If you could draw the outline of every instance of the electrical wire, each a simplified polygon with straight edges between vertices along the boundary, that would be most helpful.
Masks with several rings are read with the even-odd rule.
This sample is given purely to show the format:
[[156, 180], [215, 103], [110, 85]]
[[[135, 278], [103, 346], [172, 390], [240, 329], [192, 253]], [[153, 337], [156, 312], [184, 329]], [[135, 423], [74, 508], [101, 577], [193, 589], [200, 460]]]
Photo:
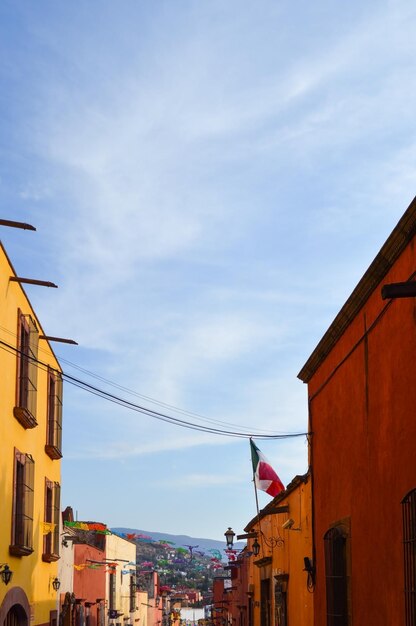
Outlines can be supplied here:
[[[99, 397], [128, 409], [144, 414], [155, 419], [188, 429], [224, 436], [242, 438], [249, 438], [253, 436], [253, 433], [241, 432], [211, 427], [198, 424], [163, 413], [129, 401], [114, 394], [108, 392], [82, 380], [66, 373], [62, 371], [62, 378], [72, 385]], [[287, 433], [285, 434], [257, 434], [256, 439], [284, 439], [305, 436], [309, 433]], [[5, 342], [0, 340], [0, 347], [11, 353], [23, 354], [19, 349]], [[25, 357], [35, 362], [38, 367], [48, 369], [48, 365], [40, 360], [29, 355], [25, 354]]]
[[[110, 386], [151, 403], [187, 416], [196, 418], [202, 421], [219, 426], [230, 426], [242, 431], [249, 428], [245, 426], [237, 426], [233, 423], [209, 418], [198, 413], [189, 411], [139, 393], [119, 384], [109, 380], [102, 376], [71, 362], [60, 356], [59, 357], [59, 362], [64, 363], [85, 374]], [[250, 427], [252, 434], [256, 436], [263, 434], [284, 434], [269, 430]], [[4, 331], [15, 338], [18, 336], [8, 329], [0, 325], [0, 329]], [[37, 349], [46, 355], [50, 353], [41, 347]]]
[[[175, 406], [134, 391], [117, 383], [83, 368], [71, 362], [59, 357], [59, 361], [67, 364], [76, 369], [85, 373], [93, 378], [101, 381], [110, 386], [147, 401], [151, 403], [187, 416], [197, 418], [202, 421], [213, 424], [227, 426], [231, 426], [242, 430], [249, 427], [241, 426], [237, 426], [233, 423], [209, 418], [201, 414], [184, 409]], [[254, 432], [265, 434], [270, 433], [276, 434], [275, 431], [271, 431], [266, 429], [259, 429], [255, 428]]]

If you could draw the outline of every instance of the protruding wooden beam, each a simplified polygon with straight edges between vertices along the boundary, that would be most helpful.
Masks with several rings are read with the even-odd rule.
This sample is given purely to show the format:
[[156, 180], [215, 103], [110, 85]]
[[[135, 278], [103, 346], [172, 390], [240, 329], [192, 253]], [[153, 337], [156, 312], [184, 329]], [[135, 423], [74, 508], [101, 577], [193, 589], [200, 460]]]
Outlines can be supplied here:
[[407, 281], [398, 283], [386, 284], [382, 287], [381, 292], [382, 298], [383, 300], [388, 299], [403, 298], [416, 297], [416, 281]]
[[35, 285], [44, 286], [52, 288], [57, 288], [59, 287], [55, 284], [49, 281], [45, 281], [36, 279], [32, 279], [20, 277], [11, 276], [9, 280], [15, 282]]
[[71, 339], [69, 339], [57, 337], [41, 335], [39, 337], [40, 340], [44, 340], [69, 344], [73, 345], [77, 345], [79, 344], [75, 341]]
[[36, 231], [35, 227], [27, 223], [20, 222], [8, 220], [0, 219], [0, 225], [9, 227], [18, 228], [26, 230], [29, 230]]
[[256, 531], [252, 532], [246, 533], [245, 534], [237, 535], [237, 540], [241, 540], [253, 538], [257, 538], [258, 536], [258, 532]]

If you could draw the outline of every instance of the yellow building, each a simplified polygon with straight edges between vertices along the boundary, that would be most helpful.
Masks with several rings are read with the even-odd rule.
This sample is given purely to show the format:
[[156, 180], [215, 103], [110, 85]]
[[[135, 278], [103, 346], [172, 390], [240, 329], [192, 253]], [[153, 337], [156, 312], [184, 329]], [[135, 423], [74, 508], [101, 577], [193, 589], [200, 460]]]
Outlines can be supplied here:
[[253, 554], [249, 561], [248, 582], [249, 604], [249, 624], [255, 626], [313, 626], [313, 605], [314, 575], [312, 553], [311, 487], [310, 475], [296, 476], [285, 490], [273, 499], [244, 529], [249, 535], [248, 548]]
[[110, 615], [110, 624], [114, 624], [124, 622], [131, 626], [135, 624], [139, 611], [137, 605], [135, 581], [136, 575], [136, 544], [115, 534], [110, 534], [106, 536], [106, 550], [105, 555], [108, 562], [114, 561], [119, 564], [119, 567], [109, 570], [106, 574], [106, 589], [109, 590], [108, 603], [108, 607]]
[[60, 470], [62, 419], [62, 380], [60, 367], [24, 290], [3, 247], [0, 242], [0, 439], [1, 443], [0, 468], [1, 523], [0, 542], [0, 626], [55, 624], [57, 619], [57, 562], [59, 558]]

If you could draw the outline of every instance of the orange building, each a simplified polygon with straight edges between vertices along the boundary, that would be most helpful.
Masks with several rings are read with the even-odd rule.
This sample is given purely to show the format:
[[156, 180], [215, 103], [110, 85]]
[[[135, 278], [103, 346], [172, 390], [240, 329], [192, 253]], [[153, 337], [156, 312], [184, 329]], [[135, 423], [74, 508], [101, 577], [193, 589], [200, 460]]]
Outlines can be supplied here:
[[[414, 626], [416, 622], [416, 463], [415, 451], [416, 431], [415, 409], [416, 403], [416, 302], [414, 297], [382, 298], [382, 287], [387, 284], [405, 283], [406, 293], [415, 295], [416, 255], [416, 199], [409, 207], [300, 372], [299, 379], [308, 384], [310, 445], [310, 464], [312, 468], [314, 547], [316, 566], [316, 587], [314, 597], [315, 623], [342, 626], [353, 624], [385, 626], [399, 625]], [[400, 293], [400, 287], [393, 290], [393, 295]]]
[[248, 586], [249, 554], [246, 547], [233, 561], [229, 562], [228, 566], [224, 566], [224, 574], [213, 578], [213, 601], [211, 617], [211, 623], [215, 626], [252, 626], [251, 618], [252, 614]]
[[213, 626], [227, 626], [231, 623], [232, 625], [232, 619], [230, 607], [230, 600], [231, 582], [230, 578], [223, 575], [214, 576], [213, 583], [213, 600], [211, 618]]
[[238, 556], [237, 560], [229, 565], [231, 577], [231, 586], [228, 592], [228, 610], [233, 626], [252, 626], [252, 615], [251, 598], [248, 592], [248, 586], [249, 564], [251, 555], [246, 547]]
[[313, 607], [314, 573], [312, 555], [312, 532], [311, 483], [309, 474], [302, 476], [296, 476], [286, 489], [277, 496], [246, 526], [245, 530], [248, 535], [248, 552], [253, 554], [247, 560], [249, 567], [247, 578], [248, 605], [247, 610], [248, 626], [313, 626]]

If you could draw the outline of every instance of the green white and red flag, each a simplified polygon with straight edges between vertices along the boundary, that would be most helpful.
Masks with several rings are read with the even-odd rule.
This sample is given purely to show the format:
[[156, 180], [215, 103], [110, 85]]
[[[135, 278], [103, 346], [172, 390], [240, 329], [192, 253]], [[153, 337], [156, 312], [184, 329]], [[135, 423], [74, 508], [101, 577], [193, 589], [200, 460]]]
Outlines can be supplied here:
[[256, 487], [274, 497], [285, 489], [283, 484], [278, 476], [266, 458], [254, 443], [252, 439], [250, 439], [251, 454], [253, 469], [253, 474]]

